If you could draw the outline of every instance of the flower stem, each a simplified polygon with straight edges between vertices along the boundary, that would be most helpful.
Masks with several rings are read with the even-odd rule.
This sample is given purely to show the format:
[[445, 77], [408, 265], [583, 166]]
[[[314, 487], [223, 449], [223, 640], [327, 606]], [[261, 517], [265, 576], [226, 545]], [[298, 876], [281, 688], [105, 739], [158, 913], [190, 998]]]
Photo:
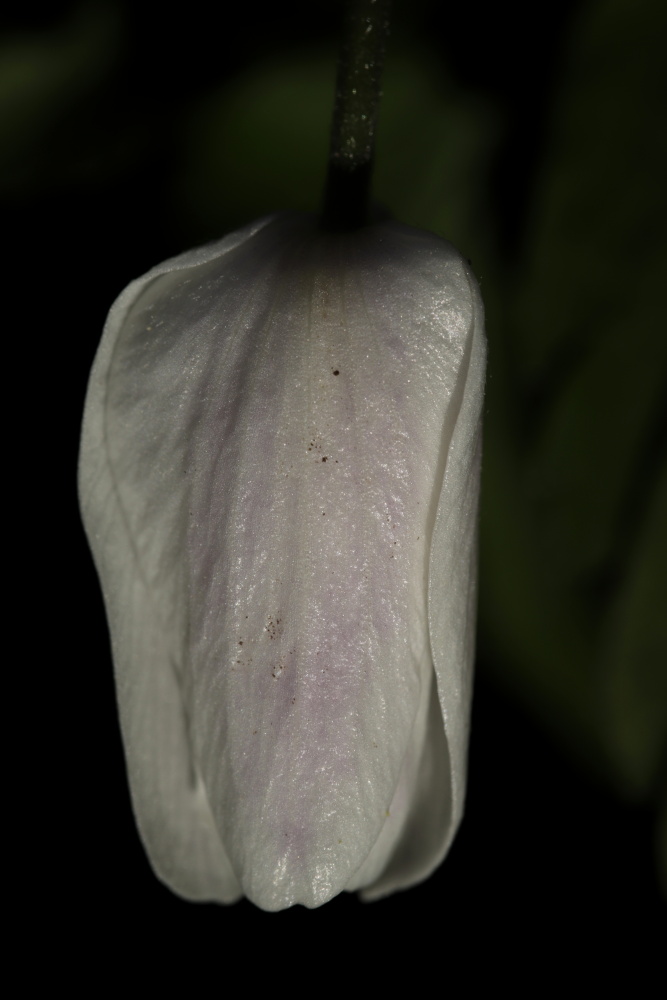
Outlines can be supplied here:
[[322, 227], [332, 230], [351, 230], [364, 225], [368, 222], [370, 186], [373, 160], [375, 132], [381, 94], [380, 84], [389, 25], [390, 0], [346, 0], [341, 48], [338, 68], [328, 169], [322, 216]]

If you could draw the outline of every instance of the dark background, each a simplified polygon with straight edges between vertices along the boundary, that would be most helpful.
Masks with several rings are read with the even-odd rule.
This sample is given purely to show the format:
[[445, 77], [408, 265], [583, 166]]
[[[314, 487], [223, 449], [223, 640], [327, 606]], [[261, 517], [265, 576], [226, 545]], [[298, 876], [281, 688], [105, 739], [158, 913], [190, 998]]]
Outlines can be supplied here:
[[[483, 488], [480, 631], [466, 816], [450, 855], [436, 874], [421, 886], [367, 907], [345, 894], [319, 910], [264, 914], [245, 901], [231, 908], [185, 904], [152, 876], [134, 827], [123, 765], [103, 607], [77, 512], [75, 481], [79, 428], [87, 377], [109, 305], [127, 282], [161, 260], [277, 208], [316, 208], [323, 174], [339, 6], [336, 2], [213, 6], [193, 0], [173, 19], [157, 3], [89, 2], [28, 7], [4, 17], [0, 54], [0, 175], [11, 344], [7, 393], [21, 402], [11, 411], [28, 441], [13, 452], [21, 530], [31, 541], [21, 607], [39, 623], [24, 627], [26, 695], [38, 733], [17, 776], [39, 817], [35, 834], [40, 861], [24, 882], [33, 907], [54, 914], [65, 899], [75, 913], [56, 928], [105, 962], [113, 950], [163, 962], [165, 952], [182, 964], [253, 939], [272, 956], [283, 945], [292, 963], [313, 948], [335, 955], [336, 971], [351, 944], [364, 964], [373, 959], [368, 942], [382, 935], [384, 963], [434, 961], [473, 981], [492, 964], [506, 980], [540, 961], [555, 975], [579, 959], [599, 979], [625, 965], [645, 972], [656, 961], [666, 910], [659, 886], [659, 844], [667, 867], [665, 808], [665, 395], [667, 366], [664, 335], [665, 229], [664, 12], [659, 2], [571, 0], [542, 4], [540, 18], [492, 2], [450, 6], [428, 0], [396, 2], [377, 152], [377, 196], [402, 220], [449, 237], [473, 262], [486, 301], [490, 357]], [[111, 914], [120, 939], [108, 939]]]

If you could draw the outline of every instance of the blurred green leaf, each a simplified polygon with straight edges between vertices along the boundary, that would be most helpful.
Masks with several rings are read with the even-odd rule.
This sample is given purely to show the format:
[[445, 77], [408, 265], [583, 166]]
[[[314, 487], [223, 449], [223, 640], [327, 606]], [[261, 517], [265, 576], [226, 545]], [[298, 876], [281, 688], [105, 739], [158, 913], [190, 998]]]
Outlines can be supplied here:
[[0, 44], [0, 190], [11, 195], [27, 191], [44, 176], [58, 171], [63, 155], [53, 134], [74, 109], [100, 84], [113, 66], [119, 34], [119, 20], [115, 6], [102, 0], [92, 3], [82, 3], [67, 22], [49, 31], [8, 35]]
[[576, 358], [583, 344], [607, 338], [610, 329], [620, 323], [637, 329], [638, 292], [649, 293], [649, 302], [643, 304], [649, 315], [658, 318], [659, 292], [646, 281], [665, 260], [665, 219], [664, 171], [667, 164], [667, 139], [664, 127], [664, 40], [667, 21], [665, 5], [651, 0], [590, 0], [582, 5], [562, 60], [562, 84], [555, 92], [549, 144], [528, 227], [523, 279], [516, 305], [516, 322], [510, 329], [523, 377], [537, 385], [564, 358]]
[[282, 209], [317, 210], [324, 181], [328, 143], [328, 129], [333, 98], [335, 55], [331, 53], [295, 52], [250, 68], [238, 78], [201, 98], [189, 111], [183, 124], [184, 163], [180, 178], [180, 201], [189, 224], [212, 236], [246, 223], [250, 219]]
[[605, 733], [621, 790], [630, 797], [644, 797], [665, 778], [664, 767], [667, 744], [667, 579], [667, 463], [663, 463], [660, 478], [653, 489], [647, 516], [640, 525], [624, 579], [604, 625], [604, 639], [599, 680], [605, 701]]
[[664, 52], [665, 7], [650, 0], [596, 0], [580, 9], [562, 62], [564, 79], [556, 92], [543, 171], [537, 185], [514, 293], [509, 285], [501, 342], [489, 390], [483, 520], [483, 620], [489, 631], [487, 639], [502, 649], [506, 674], [558, 736], [599, 769], [627, 795], [642, 797], [658, 792], [667, 730], [667, 638], [658, 602], [666, 594], [664, 530], [667, 502], [658, 476], [664, 456], [658, 432], [667, 396], [667, 340], [664, 336], [665, 201]]
[[487, 189], [489, 165], [502, 134], [502, 126], [498, 110], [493, 104], [459, 89], [438, 65], [431, 62], [422, 48], [419, 52], [392, 48], [386, 69], [378, 133], [374, 189], [376, 200], [386, 204], [394, 216], [404, 223], [436, 232], [452, 242], [463, 252], [478, 259], [489, 254], [492, 229], [484, 212], [487, 206], [479, 194]]

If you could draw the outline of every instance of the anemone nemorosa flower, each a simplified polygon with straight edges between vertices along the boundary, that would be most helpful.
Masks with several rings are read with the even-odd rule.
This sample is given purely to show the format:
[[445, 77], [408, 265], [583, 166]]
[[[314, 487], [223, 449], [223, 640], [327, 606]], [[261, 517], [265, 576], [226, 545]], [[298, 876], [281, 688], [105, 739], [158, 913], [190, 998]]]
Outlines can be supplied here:
[[390, 221], [345, 234], [323, 234], [308, 216], [281, 215], [262, 220], [217, 242], [166, 262], [128, 286], [112, 307], [90, 379], [81, 446], [80, 489], [83, 517], [106, 600], [130, 786], [139, 829], [155, 872], [179, 895], [231, 903], [243, 894], [268, 911], [299, 903], [316, 907], [346, 888], [376, 898], [424, 879], [443, 859], [462, 815], [475, 624], [476, 534], [485, 349], [481, 299], [467, 263], [449, 242]]

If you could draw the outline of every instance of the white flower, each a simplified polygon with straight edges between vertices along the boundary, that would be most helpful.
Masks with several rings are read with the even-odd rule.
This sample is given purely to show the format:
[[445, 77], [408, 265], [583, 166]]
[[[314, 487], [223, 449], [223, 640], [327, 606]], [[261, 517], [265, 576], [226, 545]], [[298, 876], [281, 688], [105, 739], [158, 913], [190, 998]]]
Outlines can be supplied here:
[[134, 807], [141, 835], [157, 875], [184, 898], [232, 902], [244, 894], [263, 909], [320, 905], [344, 889], [362, 889], [372, 899], [423, 880], [443, 860], [462, 816], [475, 627], [476, 533], [485, 348], [481, 299], [469, 267], [454, 247], [436, 236], [390, 222], [346, 234], [321, 234], [310, 217], [280, 214], [167, 262], [128, 286], [112, 307], [90, 379], [81, 446], [80, 491], [84, 521], [103, 588], [112, 641], [121, 720]]

